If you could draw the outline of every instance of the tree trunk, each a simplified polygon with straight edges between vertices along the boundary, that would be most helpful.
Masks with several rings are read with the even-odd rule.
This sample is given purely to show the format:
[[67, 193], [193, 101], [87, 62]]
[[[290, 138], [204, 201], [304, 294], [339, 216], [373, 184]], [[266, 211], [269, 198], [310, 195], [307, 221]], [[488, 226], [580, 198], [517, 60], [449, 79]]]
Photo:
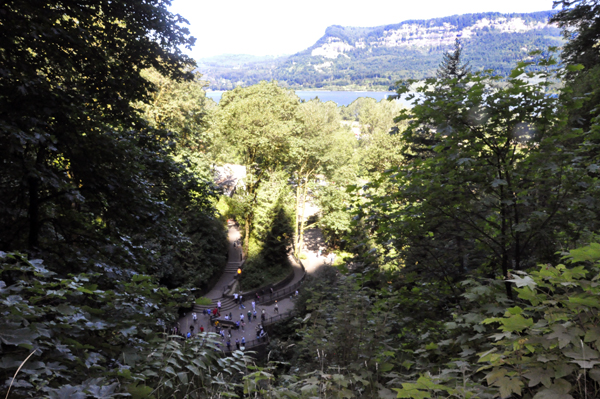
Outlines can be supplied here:
[[29, 230], [28, 243], [31, 250], [37, 247], [39, 243], [39, 228], [40, 230], [39, 221], [39, 183], [36, 177], [33, 177], [28, 178], [29, 192], [29, 208], [28, 212], [29, 220]]
[[303, 186], [302, 195], [302, 206], [300, 222], [299, 240], [299, 244], [300, 248], [302, 248], [304, 244], [305, 214], [306, 205], [307, 185], [307, 181], [305, 181]]
[[249, 249], [249, 244], [250, 228], [251, 218], [250, 213], [248, 213], [245, 218], [245, 234], [244, 241], [243, 252], [246, 258], [247, 258], [248, 253]]
[[[503, 279], [509, 279], [508, 266], [508, 253], [506, 235], [507, 226], [506, 219], [507, 218], [506, 211], [506, 205], [504, 202], [504, 189], [501, 185], [500, 189], [501, 207], [501, 247], [502, 258], [501, 263]], [[505, 286], [508, 299], [513, 300], [511, 282], [505, 281]]]
[[298, 257], [300, 253], [301, 249], [300, 242], [299, 228], [300, 218], [300, 201], [301, 189], [300, 182], [299, 180], [296, 189], [296, 198], [295, 221], [295, 228], [294, 235], [295, 249], [294, 247], [295, 252], [295, 256]]

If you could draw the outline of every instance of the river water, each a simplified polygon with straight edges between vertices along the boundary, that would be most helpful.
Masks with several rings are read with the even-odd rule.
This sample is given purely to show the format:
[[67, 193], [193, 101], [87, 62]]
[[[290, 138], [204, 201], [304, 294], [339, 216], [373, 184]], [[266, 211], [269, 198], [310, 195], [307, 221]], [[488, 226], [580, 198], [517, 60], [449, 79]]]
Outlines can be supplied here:
[[[350, 104], [359, 97], [370, 97], [375, 99], [378, 101], [385, 99], [390, 95], [397, 94], [394, 92], [382, 92], [360, 91], [312, 91], [298, 90], [294, 92], [300, 98], [307, 101], [317, 97], [324, 102], [331, 101], [335, 102], [338, 106], [346, 106]], [[218, 103], [224, 91], [207, 91], [205, 95]], [[409, 102], [402, 99], [398, 100], [405, 105], [410, 106]]]

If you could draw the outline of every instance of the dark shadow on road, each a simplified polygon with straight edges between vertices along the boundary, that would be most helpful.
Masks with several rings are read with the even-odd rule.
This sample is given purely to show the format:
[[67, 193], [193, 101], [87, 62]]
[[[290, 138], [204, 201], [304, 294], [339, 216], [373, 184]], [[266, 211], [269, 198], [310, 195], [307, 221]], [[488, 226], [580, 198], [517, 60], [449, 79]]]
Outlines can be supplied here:
[[325, 241], [322, 232], [317, 228], [313, 228], [305, 230], [304, 240], [306, 249], [309, 251], [316, 252], [321, 248], [324, 252], [326, 248]]

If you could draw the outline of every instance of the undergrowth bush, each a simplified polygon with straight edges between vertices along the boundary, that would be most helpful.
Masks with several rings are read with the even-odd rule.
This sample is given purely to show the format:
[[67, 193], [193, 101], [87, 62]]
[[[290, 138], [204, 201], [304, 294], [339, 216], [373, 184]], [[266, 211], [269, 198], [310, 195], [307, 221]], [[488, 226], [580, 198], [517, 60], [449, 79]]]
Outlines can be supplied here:
[[[600, 244], [592, 244], [567, 254], [560, 265], [540, 265], [539, 270], [528, 273], [515, 270], [509, 279], [517, 298], [510, 300], [506, 297], [505, 281], [475, 278], [462, 281], [462, 301], [446, 307], [448, 316], [430, 320], [402, 293], [395, 292], [388, 286], [378, 290], [365, 286], [374, 279], [357, 276], [322, 276], [308, 280], [296, 307], [306, 313], [294, 321], [295, 331], [285, 340], [271, 343], [276, 362], [267, 366], [269, 372], [279, 374], [279, 379], [268, 378], [268, 388], [262, 387], [263, 397], [443, 398], [592, 399], [600, 396]], [[413, 286], [411, 293], [422, 302], [428, 302], [425, 286]]]

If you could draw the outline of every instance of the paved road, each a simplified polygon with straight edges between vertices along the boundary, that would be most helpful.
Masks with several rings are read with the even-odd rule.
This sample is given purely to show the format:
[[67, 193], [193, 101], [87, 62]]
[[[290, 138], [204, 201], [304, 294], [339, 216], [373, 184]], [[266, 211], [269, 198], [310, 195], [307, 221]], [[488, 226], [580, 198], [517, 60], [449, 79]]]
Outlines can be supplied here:
[[[231, 313], [235, 321], [240, 320], [240, 314], [243, 313], [246, 324], [245, 330], [231, 330], [231, 340], [232, 348], [235, 349], [235, 339], [241, 340], [244, 336], [247, 342], [256, 338], [256, 328], [260, 323], [260, 314], [264, 311], [267, 319], [274, 316], [293, 310], [295, 297], [290, 297], [283, 298], [277, 301], [279, 312], [275, 312], [275, 303], [267, 305], [256, 305], [257, 321], [247, 322], [247, 311], [252, 309], [250, 298], [244, 302], [245, 309], [235, 308], [225, 313]], [[240, 238], [239, 230], [233, 224], [229, 229], [228, 237], [229, 241], [229, 248], [228, 263], [222, 276], [216, 284], [205, 296], [210, 299], [222, 298], [224, 290], [235, 276], [236, 270], [240, 263], [241, 249], [238, 245], [233, 246]], [[322, 235], [318, 229], [310, 229], [307, 233], [306, 245], [303, 251], [306, 259], [302, 261], [307, 273], [313, 273], [320, 267], [324, 266], [325, 256], [318, 257], [317, 253], [320, 246], [324, 247]], [[215, 327], [210, 326], [209, 316], [200, 314], [197, 315], [198, 319], [194, 324], [191, 312], [179, 320], [179, 326], [185, 334], [193, 324], [195, 333], [199, 332], [201, 326], [210, 332], [216, 332]], [[300, 265], [293, 260], [294, 278], [288, 285], [292, 285], [301, 280], [304, 273]], [[225, 336], [224, 345], [228, 338], [228, 330], [225, 330]]]

